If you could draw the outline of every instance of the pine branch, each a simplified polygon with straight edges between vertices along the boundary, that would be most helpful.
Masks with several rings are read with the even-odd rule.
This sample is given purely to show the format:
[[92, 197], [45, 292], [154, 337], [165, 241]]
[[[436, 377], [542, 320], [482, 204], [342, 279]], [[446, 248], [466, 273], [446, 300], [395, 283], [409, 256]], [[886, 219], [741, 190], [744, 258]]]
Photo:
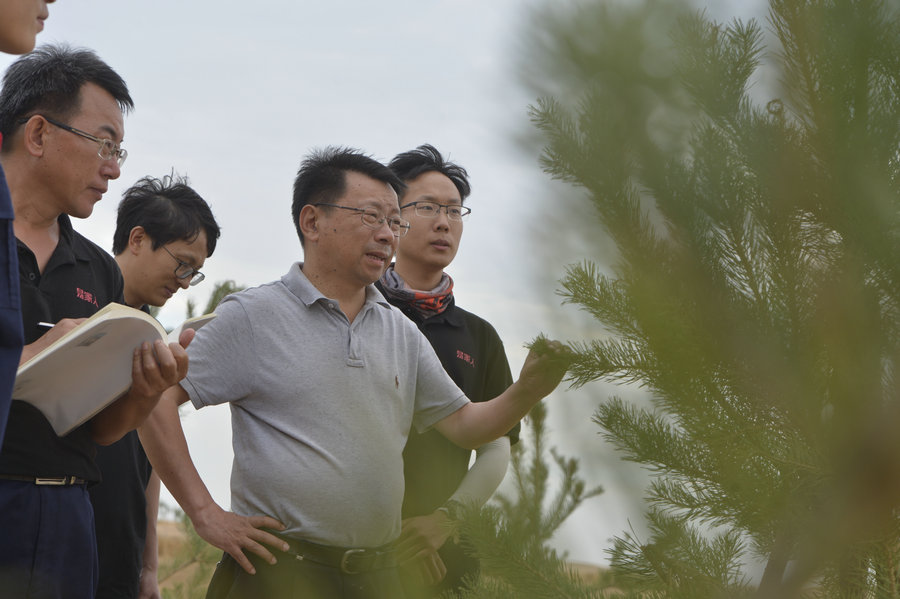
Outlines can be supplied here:
[[[585, 584], [546, 543], [567, 518], [587, 499], [602, 493], [600, 487], [588, 488], [578, 474], [578, 460], [563, 456], [554, 448], [546, 449], [546, 405], [537, 404], [527, 419], [532, 441], [526, 450], [518, 445], [514, 447], [512, 466], [516, 492], [513, 496], [499, 493], [491, 502], [497, 504], [480, 509], [463, 509], [459, 531], [466, 551], [481, 560], [483, 576], [469, 585], [469, 593], [464, 596], [472, 599], [494, 597], [531, 599], [541, 597], [601, 597], [599, 588]], [[550, 464], [546, 461], [548, 452], [557, 468], [559, 487], [549, 499]]]
[[732, 597], [749, 596], [749, 585], [742, 575], [740, 563], [743, 547], [737, 535], [730, 531], [708, 540], [707, 535], [687, 525], [683, 519], [669, 517], [652, 509], [647, 515], [651, 538], [645, 543], [641, 542], [634, 531], [615, 540], [611, 555], [612, 565], [622, 581], [642, 591], [664, 591], [668, 597]]
[[[557, 23], [554, 42], [568, 78], [564, 101], [544, 100], [531, 114], [548, 139], [545, 164], [552, 174], [584, 189], [597, 215], [598, 229], [615, 244], [617, 260], [606, 277], [590, 259], [568, 268], [559, 293], [602, 325], [605, 337], [572, 343], [577, 355], [571, 376], [576, 386], [599, 380], [637, 384], [648, 391], [654, 409], [641, 411], [613, 397], [594, 415], [606, 441], [653, 473], [648, 520], [655, 529], [650, 543], [627, 536], [619, 541], [619, 571], [634, 574], [629, 591], [696, 597], [747, 594], [733, 556], [747, 550], [769, 563], [758, 596], [791, 597], [820, 572], [833, 572], [839, 596], [878, 596], [896, 581], [893, 553], [877, 549], [880, 534], [900, 511], [900, 413], [897, 369], [900, 364], [900, 67], [900, 5], [879, 0], [771, 0], [769, 22], [779, 45], [766, 50], [761, 26], [754, 22], [713, 23], [702, 13], [682, 17], [670, 32], [653, 29], [663, 19], [652, 4], [614, 11], [586, 4], [574, 12], [569, 30]], [[779, 95], [761, 103], [749, 93], [753, 78], [763, 62], [782, 76]], [[649, 94], [650, 69], [631, 60], [635, 50], [660, 58], [661, 79]], [[619, 40], [630, 56], [617, 58], [609, 40]], [[641, 20], [645, 29], [622, 29]]]
[[[521, 532], [507, 526], [499, 509], [487, 507], [483, 509], [479, 516], [467, 518], [461, 529], [467, 538], [472, 539], [472, 551], [480, 560], [487, 577], [502, 580], [506, 593], [503, 597], [529, 599], [586, 598], [598, 598], [602, 596], [597, 589], [592, 589], [580, 582], [577, 575], [569, 569], [553, 550], [546, 549], [536, 540], [526, 542], [523, 547]], [[486, 596], [479, 593], [468, 595], [473, 599]]]

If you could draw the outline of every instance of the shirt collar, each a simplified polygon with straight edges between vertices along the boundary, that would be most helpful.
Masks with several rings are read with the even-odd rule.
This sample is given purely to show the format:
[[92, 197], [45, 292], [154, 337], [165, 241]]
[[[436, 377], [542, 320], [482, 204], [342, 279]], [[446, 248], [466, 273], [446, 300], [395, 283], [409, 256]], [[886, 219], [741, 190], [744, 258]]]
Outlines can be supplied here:
[[[318, 301], [335, 301], [321, 293], [308, 279], [302, 270], [303, 262], [297, 262], [292, 265], [290, 269], [281, 279], [284, 285], [305, 305], [309, 307]], [[365, 305], [371, 304], [380, 305], [390, 310], [390, 305], [381, 293], [371, 284], [366, 286], [366, 296]]]

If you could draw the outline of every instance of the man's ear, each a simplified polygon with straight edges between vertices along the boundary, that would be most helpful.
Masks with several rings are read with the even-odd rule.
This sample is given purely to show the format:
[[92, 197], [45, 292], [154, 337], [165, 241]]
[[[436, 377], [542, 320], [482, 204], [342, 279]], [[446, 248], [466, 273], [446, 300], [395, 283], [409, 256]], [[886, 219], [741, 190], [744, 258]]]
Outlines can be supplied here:
[[151, 241], [142, 226], [134, 226], [130, 232], [128, 242], [128, 248], [131, 253], [135, 255], [139, 254], [142, 250], [142, 248], [149, 248], [151, 244]]
[[319, 235], [318, 226], [318, 218], [319, 214], [315, 206], [308, 204], [301, 209], [299, 217], [299, 226], [305, 240], [314, 242], [318, 240]]
[[50, 124], [43, 118], [36, 115], [26, 121], [23, 131], [23, 141], [26, 151], [31, 155], [37, 157], [43, 156], [45, 151], [45, 141], [44, 137], [48, 130]]

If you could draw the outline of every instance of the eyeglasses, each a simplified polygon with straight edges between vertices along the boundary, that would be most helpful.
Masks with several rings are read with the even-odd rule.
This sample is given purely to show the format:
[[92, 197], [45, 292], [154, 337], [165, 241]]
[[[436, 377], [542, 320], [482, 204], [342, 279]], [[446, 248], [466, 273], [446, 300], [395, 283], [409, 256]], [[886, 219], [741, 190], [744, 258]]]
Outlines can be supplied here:
[[375, 210], [351, 207], [328, 203], [317, 203], [316, 206], [326, 206], [359, 212], [361, 217], [362, 223], [367, 227], [373, 229], [379, 229], [386, 221], [394, 237], [403, 237], [409, 231], [410, 223], [404, 219], [397, 217], [385, 217]]
[[[105, 160], [115, 159], [119, 167], [123, 165], [128, 155], [128, 152], [110, 139], [106, 138], [99, 138], [86, 132], [68, 125], [46, 116], [40, 115], [47, 121], [57, 127], [75, 134], [95, 142], [99, 144], [98, 152], [98, 156]], [[22, 119], [19, 124], [24, 124], [29, 119]]]
[[452, 221], [460, 221], [471, 212], [470, 208], [459, 205], [442, 205], [435, 202], [425, 201], [415, 201], [399, 207], [402, 209], [412, 206], [415, 208], [415, 212], [417, 216], [428, 218], [434, 218], [440, 213], [442, 209], [446, 212], [448, 219]]
[[189, 285], [194, 286], [206, 279], [204, 274], [189, 264], [179, 259], [174, 255], [163, 245], [162, 247], [178, 264], [174, 272], [176, 278], [182, 280], [190, 278]]

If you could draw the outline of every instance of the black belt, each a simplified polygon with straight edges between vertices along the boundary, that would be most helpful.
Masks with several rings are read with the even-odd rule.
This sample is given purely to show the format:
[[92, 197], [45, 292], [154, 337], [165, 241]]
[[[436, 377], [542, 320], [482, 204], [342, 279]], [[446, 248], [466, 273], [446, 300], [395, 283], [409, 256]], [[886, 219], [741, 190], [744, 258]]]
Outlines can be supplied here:
[[10, 480], [28, 482], [41, 486], [61, 486], [86, 485], [88, 481], [82, 478], [74, 476], [52, 477], [38, 477], [19, 475], [8, 475], [0, 474], [0, 480]]
[[278, 535], [289, 544], [288, 554], [292, 555], [298, 561], [311, 561], [319, 564], [337, 568], [345, 574], [355, 574], [396, 567], [397, 563], [396, 553], [392, 545], [386, 545], [376, 548], [347, 548], [322, 545], [303, 540]]

